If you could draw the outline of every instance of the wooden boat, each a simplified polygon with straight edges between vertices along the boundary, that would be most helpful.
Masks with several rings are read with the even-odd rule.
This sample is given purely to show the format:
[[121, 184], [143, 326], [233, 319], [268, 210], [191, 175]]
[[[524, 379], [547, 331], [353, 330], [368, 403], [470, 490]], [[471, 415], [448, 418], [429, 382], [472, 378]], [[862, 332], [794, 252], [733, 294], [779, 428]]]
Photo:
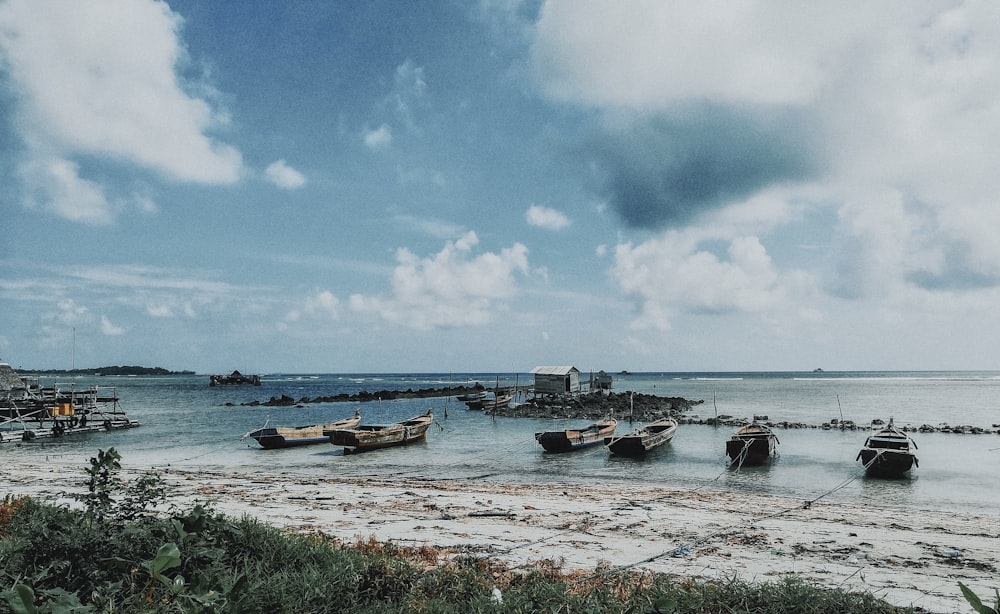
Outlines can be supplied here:
[[456, 397], [457, 400], [463, 402], [475, 401], [485, 397], [486, 396], [486, 392], [482, 384], [478, 381], [472, 382], [470, 379], [471, 387], [467, 392]]
[[433, 420], [432, 412], [429, 408], [426, 413], [419, 415], [407, 420], [388, 425], [362, 425], [349, 428], [327, 430], [323, 432], [332, 444], [345, 447], [345, 453], [355, 453], [390, 447], [406, 445], [426, 438], [426, 433]]
[[861, 461], [868, 475], [888, 477], [900, 477], [910, 470], [913, 466], [919, 466], [914, 451], [917, 447], [915, 442], [905, 433], [895, 426], [891, 417], [888, 425], [873, 433], [867, 438], [856, 459]]
[[755, 421], [739, 429], [726, 443], [726, 453], [731, 460], [731, 464], [739, 467], [743, 466], [760, 465], [767, 463], [771, 457], [776, 455], [778, 440], [777, 436], [766, 426]]
[[471, 410], [480, 410], [488, 412], [500, 408], [507, 407], [514, 396], [507, 393], [498, 393], [486, 393], [478, 399], [466, 401], [467, 407]]
[[318, 424], [294, 427], [270, 427], [266, 426], [246, 434], [240, 439], [253, 438], [265, 449], [275, 449], [326, 443], [330, 442], [329, 436], [324, 434], [325, 431], [340, 429], [352, 428], [361, 423], [360, 409], [352, 416], [329, 424]]
[[608, 419], [593, 423], [582, 429], [574, 429], [559, 431], [540, 432], [535, 434], [536, 441], [543, 446], [546, 452], [556, 453], [573, 451], [596, 444], [603, 443], [604, 439], [613, 435], [618, 421], [614, 419]]
[[604, 442], [611, 453], [617, 456], [632, 457], [641, 457], [650, 451], [671, 441], [678, 427], [677, 421], [671, 418], [666, 418], [652, 422], [644, 427], [619, 437], [605, 437]]
[[486, 397], [486, 391], [480, 390], [459, 395], [455, 398], [459, 401], [466, 403], [478, 401]]

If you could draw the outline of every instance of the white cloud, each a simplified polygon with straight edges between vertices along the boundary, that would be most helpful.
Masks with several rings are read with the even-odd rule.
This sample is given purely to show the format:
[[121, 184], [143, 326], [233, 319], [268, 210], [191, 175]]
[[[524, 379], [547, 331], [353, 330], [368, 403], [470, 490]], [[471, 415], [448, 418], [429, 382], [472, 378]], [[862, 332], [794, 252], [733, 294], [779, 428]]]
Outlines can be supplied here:
[[408, 58], [404, 63], [398, 66], [395, 71], [393, 92], [387, 97], [385, 104], [392, 108], [393, 113], [404, 126], [413, 131], [419, 131], [414, 115], [416, 110], [426, 106], [425, 95], [427, 88], [423, 67], [417, 66], [413, 60]]
[[387, 124], [383, 124], [375, 129], [366, 131], [363, 135], [363, 141], [367, 148], [375, 150], [387, 148], [392, 143], [392, 132], [391, 127]]
[[322, 291], [308, 298], [305, 302], [303, 310], [309, 316], [314, 317], [331, 319], [336, 320], [339, 316], [340, 302], [338, 298], [329, 291]]
[[146, 313], [151, 316], [157, 318], [171, 318], [175, 316], [172, 309], [169, 305], [163, 304], [151, 304], [146, 306]]
[[113, 221], [113, 211], [102, 186], [98, 183], [80, 178], [78, 164], [61, 158], [37, 158], [22, 164], [19, 169], [20, 177], [27, 191], [27, 202], [33, 206], [40, 206], [68, 220], [93, 225], [107, 225]]
[[[178, 181], [218, 184], [233, 183], [239, 179], [243, 163], [239, 151], [205, 134], [224, 120], [206, 101], [188, 95], [174, 70], [186, 59], [179, 35], [181, 20], [165, 3], [148, 0], [68, 3], [51, 0], [11, 0], [0, 5], [0, 52], [11, 77], [18, 104], [15, 126], [26, 145], [29, 166], [50, 166], [52, 158], [66, 161], [77, 155], [102, 156], [151, 169]], [[68, 213], [64, 204], [52, 203], [53, 210], [72, 219], [92, 220], [113, 215], [106, 203], [99, 214], [93, 199], [83, 205], [83, 213]], [[76, 166], [67, 161], [65, 183], [87, 184]]]
[[85, 328], [94, 322], [93, 314], [86, 306], [78, 304], [72, 299], [59, 299], [52, 310], [46, 311], [40, 314], [41, 324], [38, 331], [38, 338], [41, 345], [45, 347], [54, 347], [65, 346], [72, 342], [72, 330], [77, 327]]
[[265, 177], [279, 187], [286, 189], [295, 189], [304, 186], [306, 182], [306, 177], [293, 168], [287, 165], [284, 159], [280, 159], [270, 164], [265, 170]]
[[415, 229], [428, 235], [440, 239], [448, 239], [464, 233], [465, 229], [460, 225], [453, 222], [434, 218], [423, 217], [419, 217], [411, 215], [396, 215], [391, 219], [395, 224], [402, 228], [411, 229]]
[[559, 230], [570, 225], [570, 220], [560, 211], [547, 207], [539, 205], [533, 205], [526, 211], [525, 218], [529, 225], [550, 230]]
[[120, 336], [126, 332], [124, 328], [116, 326], [103, 314], [101, 317], [101, 330], [104, 335], [111, 336]]
[[478, 243], [478, 236], [472, 230], [457, 241], [447, 243], [439, 253], [422, 259], [403, 247], [397, 251], [397, 265], [392, 276], [390, 297], [355, 295], [350, 296], [350, 306], [354, 311], [375, 313], [387, 321], [420, 330], [467, 326], [482, 326], [491, 321], [495, 311], [505, 306], [505, 301], [517, 292], [515, 273], [528, 274], [527, 248], [519, 242], [496, 253], [485, 253], [473, 257], [470, 252]]
[[849, 11], [838, 5], [797, 5], [793, 3], [713, 0], [695, 3], [663, 3], [621, 4], [599, 0], [557, 0], [546, 3], [536, 27], [533, 56], [537, 79], [553, 97], [600, 106], [647, 108], [695, 99], [761, 104], [805, 104], [821, 94], [831, 71], [835, 71], [843, 53], [855, 43], [858, 30], [880, 31], [873, 22], [879, 6], [856, 2]]
[[132, 201], [135, 207], [140, 211], [146, 214], [153, 214], [158, 212], [159, 208], [156, 202], [150, 196], [143, 194], [133, 194]]
[[738, 237], [729, 241], [725, 256], [721, 257], [702, 247], [698, 239], [690, 234], [667, 233], [663, 237], [647, 241], [637, 246], [622, 243], [615, 249], [615, 263], [612, 274], [624, 291], [639, 303], [641, 315], [634, 325], [669, 330], [672, 318], [679, 313], [724, 313], [738, 311], [760, 311], [775, 305], [784, 293], [770, 258], [756, 237]]
[[[669, 320], [669, 314], [695, 308], [759, 309], [782, 283], [767, 285], [772, 276], [795, 268], [795, 262], [756, 262], [749, 244], [726, 256], [692, 245], [671, 248], [663, 243], [697, 226], [705, 212], [726, 212], [779, 187], [785, 202], [757, 215], [774, 215], [772, 241], [782, 235], [781, 209], [836, 210], [838, 225], [825, 229], [830, 262], [821, 285], [838, 297], [885, 302], [916, 288], [932, 292], [966, 292], [1000, 286], [1000, 182], [994, 163], [1000, 153], [1000, 5], [988, 2], [852, 2], [848, 6], [755, 1], [622, 5], [596, 0], [553, 0], [545, 4], [533, 35], [532, 66], [539, 88], [553, 99], [599, 110], [603, 134], [625, 134], [634, 139], [624, 143], [637, 157], [622, 156], [612, 191], [619, 213], [636, 192], [634, 178], [677, 177], [704, 191], [670, 192], [679, 184], [648, 183], [670, 196], [691, 196], [687, 208], [672, 216], [654, 207], [678, 206], [675, 202], [642, 202], [631, 211], [638, 226], [646, 219], [669, 222], [661, 237], [636, 246], [622, 244], [614, 274], [635, 291], [655, 321]], [[664, 292], [643, 289], [629, 280], [681, 280], [701, 269], [732, 291], [731, 298], [683, 284], [691, 300], [657, 299]], [[708, 148], [703, 137], [720, 133], [741, 138], [757, 130], [767, 138], [750, 137], [745, 152], [779, 152], [770, 164], [759, 168], [716, 153], [739, 150], [726, 140]], [[732, 246], [755, 233], [733, 224], [713, 237]], [[660, 127], [659, 141], [642, 137], [645, 126]], [[775, 150], [773, 135], [789, 135], [783, 149]], [[781, 174], [771, 170], [791, 161]], [[676, 156], [688, 144], [690, 156]]]

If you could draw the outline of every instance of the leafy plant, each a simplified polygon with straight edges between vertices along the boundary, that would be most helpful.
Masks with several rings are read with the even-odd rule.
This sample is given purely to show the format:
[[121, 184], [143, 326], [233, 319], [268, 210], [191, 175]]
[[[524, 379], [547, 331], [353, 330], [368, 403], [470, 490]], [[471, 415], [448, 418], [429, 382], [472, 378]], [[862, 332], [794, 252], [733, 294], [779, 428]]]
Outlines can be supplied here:
[[990, 607], [982, 603], [981, 599], [968, 587], [961, 582], [957, 582], [963, 595], [977, 613], [982, 614], [997, 614], [1000, 609], [1000, 589], [995, 589], [996, 593], [996, 607]]
[[36, 595], [32, 588], [24, 584], [16, 584], [10, 590], [0, 593], [0, 597], [4, 597], [13, 614], [39, 614], [73, 612], [78, 613], [89, 612], [93, 610], [81, 604], [76, 595], [59, 588], [42, 591], [41, 600], [43, 605], [36, 606]]
[[97, 456], [90, 459], [90, 465], [86, 471], [88, 478], [86, 484], [88, 492], [81, 496], [82, 500], [86, 507], [86, 513], [91, 519], [102, 521], [111, 510], [114, 503], [113, 495], [120, 487], [121, 483], [117, 474], [120, 469], [120, 455], [113, 447], [106, 451], [98, 450]]

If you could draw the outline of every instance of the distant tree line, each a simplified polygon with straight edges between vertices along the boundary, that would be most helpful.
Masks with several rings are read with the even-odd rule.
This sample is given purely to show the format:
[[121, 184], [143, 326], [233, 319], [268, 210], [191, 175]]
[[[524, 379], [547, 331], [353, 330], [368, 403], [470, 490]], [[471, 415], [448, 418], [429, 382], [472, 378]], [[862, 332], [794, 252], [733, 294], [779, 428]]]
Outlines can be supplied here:
[[178, 375], [194, 375], [195, 371], [172, 371], [158, 367], [126, 366], [107, 366], [95, 368], [62, 370], [27, 370], [19, 369], [19, 372], [34, 375], [86, 375], [125, 376]]

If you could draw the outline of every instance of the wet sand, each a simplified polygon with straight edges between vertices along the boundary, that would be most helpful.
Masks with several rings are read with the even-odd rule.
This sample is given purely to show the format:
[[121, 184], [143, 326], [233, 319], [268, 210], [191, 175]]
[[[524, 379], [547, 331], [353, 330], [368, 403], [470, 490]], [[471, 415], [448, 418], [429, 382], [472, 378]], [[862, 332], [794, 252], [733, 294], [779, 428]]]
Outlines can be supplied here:
[[[500, 559], [515, 567], [552, 559], [568, 569], [594, 569], [599, 563], [702, 578], [739, 578], [749, 581], [772, 581], [791, 574], [818, 585], [870, 592], [896, 605], [919, 607], [932, 612], [969, 612], [956, 583], [962, 581], [991, 604], [1000, 566], [1000, 517], [991, 514], [957, 513], [813, 502], [773, 496], [738, 494], [709, 489], [687, 490], [648, 486], [495, 483], [480, 479], [446, 480], [409, 476], [324, 477], [270, 472], [257, 468], [233, 471], [174, 467], [162, 470], [172, 502], [185, 510], [198, 500], [230, 516], [252, 515], [268, 523], [298, 531], [321, 532], [347, 542], [373, 537], [403, 545], [425, 545]], [[6, 463], [0, 471], [0, 494], [57, 498], [60, 492], [82, 489], [84, 460], [59, 459], [46, 462]], [[127, 466], [123, 477], [142, 469]]]

